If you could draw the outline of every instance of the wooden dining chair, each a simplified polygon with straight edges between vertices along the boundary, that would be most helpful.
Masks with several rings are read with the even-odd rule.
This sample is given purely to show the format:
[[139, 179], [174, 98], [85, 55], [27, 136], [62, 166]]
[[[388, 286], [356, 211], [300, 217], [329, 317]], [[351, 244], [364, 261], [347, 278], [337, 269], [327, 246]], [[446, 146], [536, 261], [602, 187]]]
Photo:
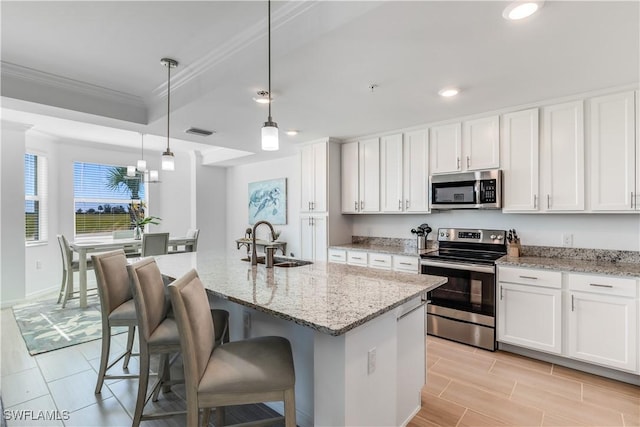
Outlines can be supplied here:
[[[120, 360], [124, 358], [123, 369], [127, 369], [130, 358], [133, 354], [133, 345], [136, 327], [138, 322], [127, 269], [127, 261], [124, 251], [121, 249], [91, 256], [92, 258], [97, 282], [101, 308], [102, 330], [102, 346], [100, 364], [95, 392], [96, 394], [101, 393], [101, 389], [105, 379], [112, 379], [135, 378], [139, 376], [135, 374], [117, 375], [107, 375], [107, 371]], [[109, 363], [109, 358], [111, 338], [111, 327], [122, 326], [128, 327], [127, 345], [124, 353], [117, 357], [113, 362]]]
[[[133, 239], [135, 234], [134, 235], [134, 230], [112, 230], [112, 236], [113, 240], [129, 239]], [[125, 245], [123, 249], [127, 258], [136, 257], [140, 257], [140, 247], [133, 245]]]
[[[71, 299], [78, 298], [80, 292], [74, 290], [74, 280], [73, 273], [79, 271], [79, 261], [73, 259], [73, 253], [67, 240], [64, 235], [57, 235], [62, 261], [62, 278], [57, 303], [62, 302], [62, 307], [65, 308], [67, 301]], [[92, 269], [93, 267], [91, 260], [87, 259], [87, 269]], [[97, 290], [94, 288], [92, 289], [88, 289], [87, 291]]]
[[190, 239], [194, 239], [190, 243], [183, 245], [172, 245], [171, 249], [170, 249], [169, 253], [174, 254], [176, 253], [195, 252], [197, 251], [198, 240], [200, 229], [188, 229], [185, 237]]
[[285, 417], [278, 417], [254, 423], [250, 425], [267, 425], [284, 420], [286, 427], [295, 427], [295, 375], [291, 347], [287, 338], [270, 336], [231, 342], [217, 347], [213, 339], [215, 326], [211, 319], [211, 314], [205, 290], [195, 270], [191, 270], [187, 274], [170, 284], [168, 288], [179, 331], [184, 369], [187, 403], [187, 427], [195, 427], [199, 424], [200, 409], [204, 409], [202, 425], [208, 425], [211, 408], [215, 407], [217, 417], [216, 426], [224, 426], [224, 406], [274, 401], [284, 401]]
[[144, 233], [142, 239], [142, 249], [141, 256], [144, 257], [167, 254], [168, 253], [169, 233]]

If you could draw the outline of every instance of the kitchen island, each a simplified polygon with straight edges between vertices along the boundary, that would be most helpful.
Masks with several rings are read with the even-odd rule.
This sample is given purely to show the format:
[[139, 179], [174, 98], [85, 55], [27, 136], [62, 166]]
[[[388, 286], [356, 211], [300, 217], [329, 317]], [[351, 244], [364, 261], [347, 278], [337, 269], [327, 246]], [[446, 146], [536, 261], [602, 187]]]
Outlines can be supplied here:
[[[348, 426], [405, 425], [420, 408], [420, 392], [425, 382], [425, 293], [445, 283], [446, 279], [442, 277], [376, 270], [366, 268], [320, 262], [299, 267], [266, 269], [264, 265], [252, 266], [235, 254], [228, 256], [199, 252], [156, 257], [162, 274], [176, 278], [194, 267], [217, 306], [228, 310], [231, 315], [231, 339], [268, 335], [285, 336], [291, 341], [296, 372], [296, 402], [297, 424], [301, 426]], [[281, 406], [273, 404], [274, 409], [281, 411]]]

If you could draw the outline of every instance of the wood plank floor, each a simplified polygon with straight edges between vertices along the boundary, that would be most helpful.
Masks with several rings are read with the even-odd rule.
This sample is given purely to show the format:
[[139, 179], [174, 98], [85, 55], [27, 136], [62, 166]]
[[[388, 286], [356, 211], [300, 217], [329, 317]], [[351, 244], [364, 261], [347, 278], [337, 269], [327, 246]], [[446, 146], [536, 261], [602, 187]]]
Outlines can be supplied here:
[[429, 336], [427, 340], [427, 384], [422, 393], [422, 408], [408, 425], [412, 427], [461, 426], [640, 426], [640, 387], [616, 381], [501, 351], [491, 352]]
[[[626, 384], [504, 352], [490, 352], [428, 336], [428, 382], [422, 394], [423, 407], [409, 425], [418, 426], [640, 426], [640, 388]], [[106, 382], [101, 395], [93, 394], [100, 351], [99, 340], [35, 356], [29, 356], [10, 309], [0, 311], [0, 392], [5, 410], [69, 411], [69, 419], [65, 421], [25, 421], [7, 420], [7, 426], [131, 426], [138, 380], [112, 380]], [[268, 417], [273, 412], [262, 405], [250, 407], [232, 408], [226, 422], [235, 422]], [[156, 406], [165, 410], [177, 410], [184, 407], [183, 385], [174, 386], [175, 392], [164, 396]], [[184, 416], [170, 419], [143, 422], [142, 427], [184, 426]], [[126, 334], [114, 336], [113, 354], [121, 352], [125, 343]], [[138, 365], [135, 358], [129, 363], [134, 372]], [[173, 369], [174, 378], [180, 375], [180, 365]]]

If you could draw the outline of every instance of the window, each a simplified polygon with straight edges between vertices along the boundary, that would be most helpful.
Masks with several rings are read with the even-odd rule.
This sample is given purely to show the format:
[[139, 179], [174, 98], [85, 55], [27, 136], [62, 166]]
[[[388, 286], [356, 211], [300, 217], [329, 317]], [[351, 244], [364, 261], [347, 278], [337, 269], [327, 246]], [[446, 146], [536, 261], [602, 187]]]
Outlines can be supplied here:
[[47, 165], [46, 158], [40, 155], [25, 153], [24, 160], [25, 200], [25, 242], [45, 242], [47, 239], [47, 228], [48, 224], [47, 217]]
[[131, 200], [145, 200], [145, 186], [143, 180], [138, 176], [132, 178], [127, 176], [127, 167], [79, 162], [74, 162], [74, 196], [75, 230], [76, 236], [102, 235], [109, 235], [116, 230], [125, 230], [132, 229], [131, 214]]

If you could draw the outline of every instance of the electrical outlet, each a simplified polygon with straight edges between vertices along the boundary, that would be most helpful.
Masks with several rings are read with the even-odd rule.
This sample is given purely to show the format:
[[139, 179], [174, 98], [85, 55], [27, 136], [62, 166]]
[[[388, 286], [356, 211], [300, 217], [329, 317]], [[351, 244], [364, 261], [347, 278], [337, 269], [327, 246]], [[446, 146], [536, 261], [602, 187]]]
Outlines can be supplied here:
[[40, 260], [36, 260], [35, 265], [36, 269], [42, 269], [42, 261]]
[[573, 245], [573, 235], [568, 233], [563, 233], [562, 236], [562, 246], [565, 247], [572, 247]]
[[376, 348], [374, 347], [368, 351], [368, 361], [367, 372], [369, 375], [375, 372], [376, 368]]

